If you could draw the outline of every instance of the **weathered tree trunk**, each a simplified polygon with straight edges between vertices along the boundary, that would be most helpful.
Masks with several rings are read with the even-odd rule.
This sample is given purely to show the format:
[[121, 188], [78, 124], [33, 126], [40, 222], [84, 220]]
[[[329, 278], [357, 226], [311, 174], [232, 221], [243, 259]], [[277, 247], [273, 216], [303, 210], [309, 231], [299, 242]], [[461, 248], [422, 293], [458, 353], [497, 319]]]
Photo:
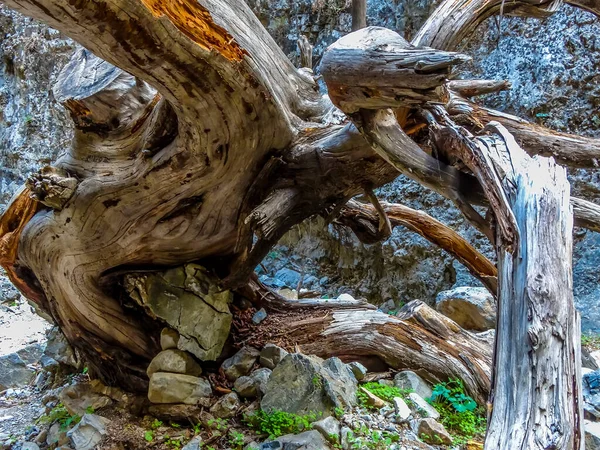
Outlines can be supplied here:
[[352, 0], [352, 32], [364, 28], [368, 25], [366, 20], [367, 16], [366, 6], [367, 0]]
[[[600, 207], [569, 196], [562, 172], [540, 159], [525, 165], [547, 168], [557, 185], [543, 188], [526, 177], [524, 167], [512, 168], [505, 164], [513, 158], [530, 161], [514, 152], [512, 137], [497, 126], [484, 136], [474, 137], [497, 112], [480, 109], [461, 97], [506, 88], [506, 82], [449, 82], [453, 68], [469, 58], [453, 52], [483, 19], [497, 13], [544, 17], [558, 9], [559, 0], [445, 0], [410, 44], [391, 30], [364, 27], [364, 1], [355, 1], [358, 31], [332, 45], [321, 60], [329, 96], [323, 96], [309, 71], [295, 69], [242, 0], [154, 0], [57, 2], [53, 0], [3, 0], [10, 7], [47, 22], [91, 50], [77, 53], [61, 74], [54, 96], [70, 111], [77, 129], [73, 145], [63, 158], [34, 176], [0, 219], [0, 261], [20, 290], [50, 312], [71, 342], [82, 350], [103, 380], [132, 389], [145, 388], [147, 363], [157, 352], [158, 321], [141, 309], [125, 309], [119, 277], [130, 272], [154, 270], [200, 261], [221, 278], [222, 289], [234, 289], [274, 311], [281, 311], [303, 331], [291, 334], [304, 351], [325, 354], [373, 356], [402, 369], [404, 361], [429, 372], [434, 379], [460, 375], [476, 398], [483, 399], [489, 387], [489, 355], [476, 339], [432, 313], [391, 318], [364, 307], [336, 303], [327, 316], [315, 316], [323, 301], [285, 302], [253, 285], [251, 278], [254, 268], [289, 228], [316, 214], [343, 221], [368, 239], [384, 239], [396, 223], [405, 224], [457, 255], [494, 291], [494, 268], [461, 240], [428, 218], [380, 205], [372, 191], [402, 173], [452, 200], [473, 225], [498, 245], [500, 261], [500, 315], [494, 399], [489, 440], [505, 448], [576, 448], [579, 443], [577, 321], [573, 307], [569, 269], [557, 270], [558, 258], [570, 259], [569, 201], [577, 223], [599, 231]], [[600, 146], [595, 139], [583, 140], [503, 117], [503, 121], [531, 154], [553, 155], [563, 164], [594, 167]], [[344, 206], [352, 197], [365, 192], [375, 207], [367, 220], [363, 210], [349, 215]], [[578, 5], [599, 14], [598, 0], [581, 0]], [[476, 205], [491, 207], [492, 223], [479, 214]], [[496, 158], [488, 141], [509, 150]], [[289, 313], [303, 306], [303, 318], [293, 318]], [[520, 186], [532, 204], [511, 190]], [[419, 140], [427, 126], [433, 138]], [[378, 224], [364, 233], [366, 221]], [[457, 120], [471, 131], [452, 125]]]

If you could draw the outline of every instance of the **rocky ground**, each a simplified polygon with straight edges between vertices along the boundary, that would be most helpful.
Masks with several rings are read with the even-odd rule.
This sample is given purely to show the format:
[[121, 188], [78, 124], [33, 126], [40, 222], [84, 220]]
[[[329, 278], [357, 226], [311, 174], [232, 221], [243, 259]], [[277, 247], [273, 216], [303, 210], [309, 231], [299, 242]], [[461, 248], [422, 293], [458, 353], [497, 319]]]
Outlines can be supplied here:
[[[175, 330], [166, 327], [161, 334], [161, 351], [148, 366], [149, 386], [147, 394], [135, 395], [104, 386], [89, 373], [57, 329], [35, 315], [23, 298], [4, 299], [0, 321], [13, 331], [0, 344], [0, 449], [31, 450], [42, 449], [81, 450], [168, 449], [203, 450], [296, 449], [314, 450], [337, 449], [481, 449], [485, 429], [485, 410], [465, 394], [460, 381], [450, 380], [432, 385], [412, 371], [373, 373], [357, 362], [346, 364], [336, 358], [325, 360], [267, 343], [263, 348], [244, 346], [219, 365], [206, 364], [184, 349], [186, 344]], [[495, 322], [495, 301], [484, 289], [461, 288], [438, 294], [436, 309], [474, 332], [491, 329]], [[600, 338], [585, 336], [584, 378], [587, 450], [600, 448], [600, 351]], [[294, 299], [298, 291], [284, 287], [282, 292]], [[265, 317], [257, 312], [251, 320], [258, 323]]]

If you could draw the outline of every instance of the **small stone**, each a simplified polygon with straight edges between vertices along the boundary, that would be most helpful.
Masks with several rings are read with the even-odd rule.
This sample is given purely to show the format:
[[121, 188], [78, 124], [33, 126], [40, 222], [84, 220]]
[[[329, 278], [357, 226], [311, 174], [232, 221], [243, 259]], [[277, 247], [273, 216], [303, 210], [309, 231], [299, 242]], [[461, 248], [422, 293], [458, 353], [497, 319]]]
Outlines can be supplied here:
[[294, 270], [286, 268], [282, 268], [275, 273], [275, 278], [280, 281], [286, 286], [293, 289], [297, 287], [299, 283], [301, 278], [301, 274]]
[[234, 389], [241, 397], [248, 398], [252, 398], [264, 395], [268, 380], [271, 374], [271, 370], [266, 368], [262, 368], [255, 371], [248, 376], [243, 376], [237, 379], [234, 384]]
[[313, 429], [317, 430], [325, 439], [332, 443], [339, 443], [340, 437], [340, 424], [338, 420], [331, 416], [329, 416], [312, 424]]
[[262, 321], [266, 319], [267, 315], [266, 309], [262, 308], [256, 312], [252, 318], [253, 323], [257, 325], [261, 323]]
[[418, 375], [411, 371], [402, 371], [395, 375], [394, 379], [394, 383], [397, 388], [405, 390], [411, 390], [417, 393], [423, 398], [429, 398], [432, 394], [432, 390], [430, 385]]
[[600, 450], [600, 423], [596, 422], [591, 422], [587, 420], [584, 420], [585, 438], [585, 450]]
[[32, 442], [24, 442], [21, 447], [21, 450], [40, 450], [40, 448], [36, 443]]
[[230, 418], [235, 416], [240, 406], [239, 398], [237, 394], [233, 392], [225, 395], [218, 400], [210, 409], [211, 414], [218, 418]]
[[376, 408], [381, 408], [385, 406], [386, 402], [369, 391], [363, 387], [359, 388], [362, 393], [366, 395], [367, 399], [366, 403], [370, 406]]
[[169, 328], [162, 328], [160, 339], [160, 343], [162, 350], [174, 349], [178, 347], [179, 339], [180, 338], [179, 334], [176, 330]]
[[234, 381], [241, 376], [248, 374], [252, 368], [260, 354], [258, 350], [252, 347], [244, 347], [233, 356], [224, 361], [221, 367], [226, 376], [230, 381]]
[[350, 427], [344, 426], [343, 428], [342, 426], [340, 433], [341, 439], [341, 444], [343, 449], [350, 449], [351, 447], [350, 437], [354, 435]]
[[298, 300], [299, 298], [298, 291], [294, 289], [282, 288], [277, 291], [278, 294], [285, 298], [289, 300]]
[[[191, 421], [195, 423], [201, 422], [203, 408], [195, 405], [177, 404], [157, 404], [149, 407], [148, 412], [150, 415], [166, 422], [187, 422]], [[205, 406], [209, 404], [207, 401]]]
[[94, 450], [106, 433], [106, 427], [110, 422], [110, 420], [94, 414], [85, 414], [77, 425], [67, 433], [75, 447], [75, 450]]
[[383, 386], [390, 387], [394, 387], [394, 383], [392, 380], [386, 379], [379, 379], [377, 383]]
[[65, 431], [61, 430], [61, 425], [55, 422], [50, 428], [47, 435], [46, 440], [46, 444], [49, 446], [59, 444], [59, 445], [68, 439]]
[[402, 420], [406, 420], [411, 416], [412, 412], [406, 403], [402, 398], [398, 397], [393, 397], [393, 403], [396, 416]]
[[418, 435], [425, 443], [440, 445], [440, 444], [447, 445], [452, 444], [452, 439], [451, 437], [442, 424], [431, 418], [420, 419], [418, 426]]
[[357, 301], [352, 295], [345, 293], [343, 293], [339, 295], [336, 300], [339, 302], [343, 302], [356, 303]]
[[201, 450], [202, 448], [202, 444], [203, 444], [201, 436], [196, 436], [190, 440], [182, 449], [183, 450]]
[[68, 411], [72, 415], [76, 414], [82, 417], [89, 408], [95, 411], [110, 405], [113, 403], [109, 397], [99, 394], [93, 391], [93, 386], [89, 383], [81, 383], [65, 387], [60, 393], [59, 396], [60, 401]]
[[208, 381], [204, 379], [187, 375], [161, 372], [156, 372], [151, 376], [149, 385], [148, 398], [152, 403], [164, 404], [175, 403], [181, 403], [193, 405], [202, 403], [206, 398], [211, 396], [212, 390]]
[[261, 365], [270, 369], [274, 369], [280, 361], [288, 355], [288, 352], [284, 350], [284, 349], [273, 344], [266, 344], [260, 353], [260, 363]]
[[437, 420], [440, 416], [439, 412], [428, 403], [418, 394], [413, 392], [409, 394], [409, 400], [413, 403], [415, 407], [417, 412], [427, 417], [432, 418]]
[[324, 450], [328, 448], [327, 443], [319, 432], [315, 430], [311, 430], [295, 435], [291, 434], [280, 437], [273, 441], [264, 443], [258, 448], [261, 450], [289, 449], [314, 450]]
[[362, 381], [366, 375], [368, 371], [366, 367], [365, 366], [358, 362], [352, 362], [348, 364], [348, 365], [350, 369], [354, 375], [357, 380], [358, 381]]
[[147, 374], [150, 378], [154, 372], [166, 372], [184, 374], [199, 377], [202, 373], [202, 369], [200, 366], [189, 353], [176, 349], [169, 349], [161, 352], [154, 357], [147, 369]]

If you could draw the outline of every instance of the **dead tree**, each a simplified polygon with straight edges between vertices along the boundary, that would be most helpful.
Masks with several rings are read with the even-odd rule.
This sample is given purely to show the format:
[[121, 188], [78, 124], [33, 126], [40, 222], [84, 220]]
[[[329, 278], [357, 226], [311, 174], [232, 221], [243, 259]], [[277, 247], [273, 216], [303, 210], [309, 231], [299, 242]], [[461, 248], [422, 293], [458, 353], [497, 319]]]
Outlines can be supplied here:
[[[563, 170], [542, 154], [568, 166], [596, 167], [599, 141], [560, 134], [478, 106], [468, 97], [508, 87], [504, 82], [474, 81], [450, 82], [454, 68], [469, 58], [454, 51], [485, 18], [498, 13], [545, 18], [559, 7], [560, 0], [444, 0], [410, 45], [396, 33], [380, 28], [365, 28], [341, 39], [327, 50], [321, 65], [329, 96], [323, 96], [309, 72], [295, 69], [242, 0], [110, 1], [2, 0], [8, 6], [57, 28], [90, 50], [77, 53], [60, 75], [54, 96], [69, 110], [77, 128], [72, 147], [52, 166], [34, 175], [0, 218], [0, 260], [17, 288], [51, 314], [72, 344], [85, 355], [98, 377], [130, 389], [145, 389], [147, 363], [157, 352], [158, 319], [142, 310], [123, 308], [124, 289], [118, 282], [125, 274], [199, 262], [216, 274], [223, 289], [232, 289], [277, 314], [304, 308], [294, 343], [311, 352], [349, 357], [374, 355], [394, 368], [407, 362], [433, 377], [460, 376], [474, 396], [483, 400], [492, 386], [493, 407], [488, 442], [490, 448], [545, 448], [576, 449], [582, 447], [578, 358], [578, 320], [573, 304], [570, 268], [572, 223], [600, 230], [600, 207], [570, 196]], [[491, 354], [473, 335], [458, 330], [455, 324], [427, 313], [433, 328], [412, 310], [395, 319], [367, 307], [314, 301], [288, 302], [253, 281], [253, 269], [289, 228], [315, 214], [342, 221], [367, 239], [384, 239], [396, 223], [406, 224], [459, 256], [493, 291], [497, 285], [499, 308], [498, 337], [491, 385]], [[379, 204], [372, 190], [396, 178], [400, 172], [452, 200], [470, 222], [495, 243], [499, 258], [498, 270], [463, 244], [453, 246], [457, 237], [409, 211]], [[571, 3], [600, 15], [599, 0], [575, 0]], [[347, 201], [365, 192], [374, 209]], [[492, 220], [482, 218], [475, 206], [488, 206]]]

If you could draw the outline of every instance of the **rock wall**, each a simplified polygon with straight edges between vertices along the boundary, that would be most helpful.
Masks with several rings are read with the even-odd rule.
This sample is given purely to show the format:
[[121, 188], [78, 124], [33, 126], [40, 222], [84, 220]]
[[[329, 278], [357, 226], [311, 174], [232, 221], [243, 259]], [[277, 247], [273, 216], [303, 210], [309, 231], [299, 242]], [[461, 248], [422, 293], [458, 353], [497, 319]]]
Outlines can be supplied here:
[[[468, 76], [509, 79], [513, 84], [513, 90], [485, 99], [488, 105], [534, 120], [556, 129], [593, 136], [600, 134], [600, 74], [600, 24], [590, 14], [565, 6], [559, 13], [543, 22], [503, 17], [499, 22], [493, 19], [484, 24], [464, 50], [475, 58], [468, 70]], [[414, 233], [398, 228], [390, 239], [379, 245], [363, 246], [348, 231], [314, 220], [293, 229], [268, 256], [259, 270], [265, 278], [276, 283], [276, 272], [284, 267], [304, 275], [304, 286], [317, 288], [331, 297], [346, 292], [379, 303], [392, 300], [396, 307], [417, 298], [431, 303], [438, 292], [454, 285], [472, 285], [477, 284], [464, 269], [445, 254]], [[65, 111], [53, 101], [51, 87], [59, 71], [77, 46], [57, 32], [0, 6], [0, 106], [0, 209], [29, 174], [50, 161], [69, 145], [72, 129]], [[297, 59], [296, 39], [305, 33], [315, 46], [315, 67], [325, 47], [350, 30], [349, 0], [247, 0], [263, 23], [293, 61]], [[600, 236], [577, 229], [574, 271], [576, 299], [583, 312], [583, 328], [600, 330], [600, 287]], [[487, 254], [491, 254], [491, 248], [479, 234], [465, 225], [459, 213], [444, 199], [401, 177], [378, 191], [381, 197], [421, 209], [458, 230]], [[438, 3], [433, 0], [368, 0], [368, 24], [389, 27], [410, 38]], [[575, 193], [593, 201], [600, 201], [600, 182], [598, 173], [575, 171], [570, 174]]]

